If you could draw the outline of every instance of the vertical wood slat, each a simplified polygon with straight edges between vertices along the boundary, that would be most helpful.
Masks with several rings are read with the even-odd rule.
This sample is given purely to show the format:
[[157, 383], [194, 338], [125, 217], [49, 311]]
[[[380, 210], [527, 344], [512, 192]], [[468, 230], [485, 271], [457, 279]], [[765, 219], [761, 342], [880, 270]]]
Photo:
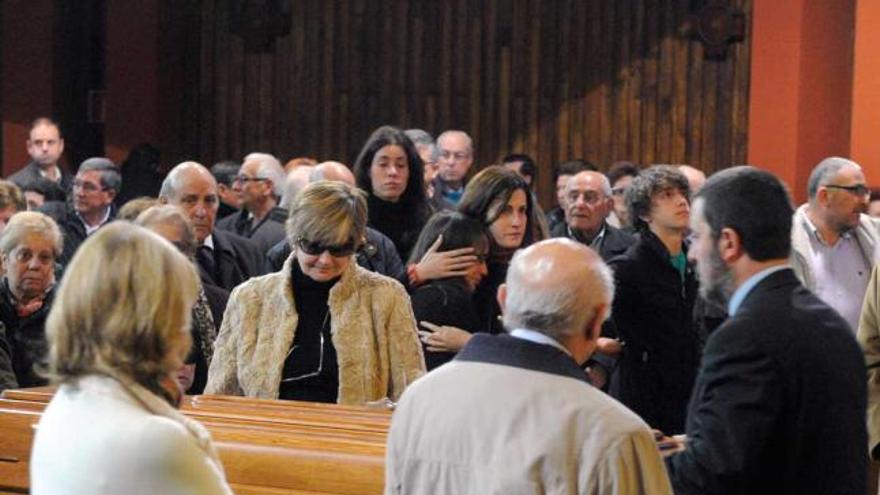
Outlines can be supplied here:
[[[178, 70], [177, 78], [195, 77], [188, 101], [166, 114], [179, 116], [180, 139], [170, 140], [178, 149], [168, 154], [176, 157], [188, 147], [201, 155], [192, 157], [208, 164], [226, 157], [238, 158], [259, 147], [275, 153], [284, 161], [302, 155], [351, 161], [373, 129], [387, 123], [423, 128], [436, 135], [446, 128], [459, 127], [475, 136], [479, 166], [494, 162], [509, 152], [529, 152], [540, 166], [539, 198], [549, 203], [553, 195], [549, 169], [557, 162], [582, 156], [604, 167], [621, 158], [643, 163], [689, 163], [710, 171], [741, 162], [746, 156], [749, 53], [748, 41], [732, 46], [726, 61], [706, 61], [701, 44], [684, 38], [680, 31], [687, 16], [704, 3], [679, 0], [609, 2], [601, 0], [517, 0], [436, 2], [421, 0], [297, 0], [293, 5], [291, 34], [276, 41], [276, 51], [266, 54], [245, 53], [241, 37], [229, 33], [227, 2], [202, 2], [190, 10], [198, 13], [193, 43], [163, 43], [163, 51], [186, 50], [189, 55], [168, 58], [193, 61], [193, 70]], [[752, 0], [731, 0], [750, 16]], [[175, 26], [177, 14], [170, 6], [164, 22]]]

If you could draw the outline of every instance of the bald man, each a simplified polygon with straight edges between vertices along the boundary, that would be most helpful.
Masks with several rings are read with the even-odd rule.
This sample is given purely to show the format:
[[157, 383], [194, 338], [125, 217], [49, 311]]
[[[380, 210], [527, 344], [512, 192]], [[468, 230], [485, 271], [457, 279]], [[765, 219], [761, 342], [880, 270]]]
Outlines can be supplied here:
[[706, 181], [706, 176], [704, 172], [696, 168], [689, 165], [684, 164], [678, 166], [679, 171], [684, 174], [687, 179], [692, 195], [695, 195], [702, 187]]
[[[365, 242], [356, 255], [356, 261], [361, 267], [396, 279], [406, 285], [408, 281], [405, 268], [391, 240], [379, 231], [366, 226]], [[299, 187], [296, 192], [305, 187], [310, 183], [326, 180], [343, 182], [355, 188], [355, 177], [349, 168], [340, 162], [328, 161], [319, 164], [309, 169], [308, 182]], [[288, 241], [284, 239], [273, 246], [266, 255], [266, 271], [271, 272], [276, 272], [282, 269], [292, 250]], [[296, 173], [300, 168], [291, 173]]]
[[614, 206], [610, 182], [604, 174], [596, 171], [583, 171], [572, 176], [566, 183], [564, 196], [565, 200], [565, 222], [556, 225], [551, 232], [551, 237], [567, 237], [594, 248], [605, 261], [624, 253], [635, 240], [633, 236], [608, 224], [606, 219]]
[[808, 203], [799, 207], [795, 213], [792, 228], [792, 265], [799, 279], [822, 300], [840, 313], [847, 320], [854, 335], [857, 329], [872, 266], [880, 262], [880, 221], [865, 214], [870, 194], [862, 167], [855, 162], [841, 157], [829, 157], [820, 162], [813, 170], [808, 180]]
[[434, 191], [447, 201], [453, 206], [457, 205], [463, 193], [468, 172], [474, 161], [473, 141], [469, 135], [463, 131], [457, 130], [447, 130], [438, 136], [436, 143], [438, 156], [438, 173], [434, 182]]
[[385, 494], [410, 493], [545, 493], [668, 494], [672, 490], [649, 427], [635, 414], [590, 385], [579, 364], [587, 360], [597, 346], [599, 330], [608, 313], [614, 290], [610, 270], [591, 249], [567, 239], [551, 239], [517, 252], [498, 294], [508, 335], [476, 334], [451, 362], [413, 383], [404, 393], [393, 416], [388, 438]]
[[231, 233], [215, 229], [215, 220], [219, 202], [217, 183], [210, 171], [197, 162], [184, 162], [174, 167], [163, 182], [160, 192], [160, 202], [181, 207], [192, 220], [198, 245], [196, 259], [203, 282], [220, 287], [229, 291], [251, 277], [263, 274], [263, 256], [256, 245], [249, 240]]

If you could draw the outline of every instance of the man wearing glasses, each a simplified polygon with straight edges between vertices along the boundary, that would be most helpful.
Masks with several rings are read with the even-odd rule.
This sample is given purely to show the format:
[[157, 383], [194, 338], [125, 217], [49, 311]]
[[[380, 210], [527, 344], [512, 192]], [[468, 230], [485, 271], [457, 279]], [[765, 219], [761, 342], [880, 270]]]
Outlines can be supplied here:
[[468, 172], [473, 163], [473, 141], [467, 133], [459, 130], [447, 130], [438, 136], [436, 143], [439, 157], [438, 162], [439, 167], [437, 176], [434, 182], [434, 191], [452, 205], [457, 205], [463, 193]]
[[241, 210], [217, 222], [217, 227], [252, 240], [264, 256], [275, 244], [285, 238], [284, 229], [287, 214], [285, 210], [277, 206], [283, 193], [285, 174], [280, 162], [272, 155], [264, 153], [250, 153], [245, 159], [233, 182], [233, 189], [241, 201]]
[[792, 266], [804, 285], [843, 316], [854, 332], [856, 331], [872, 266], [880, 260], [880, 222], [865, 215], [870, 193], [861, 167], [853, 161], [838, 157], [823, 159], [813, 170], [808, 181], [808, 203], [798, 208], [794, 215], [792, 230]]
[[86, 238], [115, 218], [116, 212], [112, 202], [121, 188], [121, 176], [118, 169], [112, 161], [103, 157], [93, 157], [82, 162], [72, 184], [71, 207], [59, 202], [55, 202], [43, 208], [43, 211], [54, 218], [64, 234], [63, 252], [59, 262], [65, 266]]

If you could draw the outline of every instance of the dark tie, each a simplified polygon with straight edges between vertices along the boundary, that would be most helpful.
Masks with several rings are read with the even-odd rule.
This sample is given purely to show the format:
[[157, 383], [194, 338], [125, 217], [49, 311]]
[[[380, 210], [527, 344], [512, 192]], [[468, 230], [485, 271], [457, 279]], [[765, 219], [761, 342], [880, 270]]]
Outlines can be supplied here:
[[196, 258], [197, 262], [201, 268], [203, 273], [211, 284], [216, 285], [216, 267], [214, 259], [213, 251], [209, 246], [202, 245], [197, 249]]

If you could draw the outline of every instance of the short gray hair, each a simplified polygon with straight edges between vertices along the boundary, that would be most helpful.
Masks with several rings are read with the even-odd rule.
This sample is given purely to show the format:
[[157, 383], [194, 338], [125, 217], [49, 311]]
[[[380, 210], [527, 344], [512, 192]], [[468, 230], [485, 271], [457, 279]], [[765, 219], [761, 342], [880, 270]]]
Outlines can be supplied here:
[[181, 176], [183, 172], [190, 170], [206, 174], [213, 181], [217, 183], [210, 171], [198, 162], [190, 161], [185, 161], [177, 165], [171, 170], [163, 181], [160, 189], [159, 198], [167, 201], [177, 199], [177, 195], [181, 187]]
[[[558, 341], [583, 331], [586, 325], [598, 318], [608, 318], [614, 294], [614, 285], [612, 271], [591, 249], [567, 239], [548, 239], [517, 252], [512, 259], [507, 275], [506, 284], [507, 291], [504, 315], [504, 325], [509, 330], [523, 328], [539, 332]], [[534, 264], [535, 251], [553, 244], [574, 250], [584, 259], [578, 259], [573, 268], [571, 256], [561, 257], [542, 256]], [[547, 274], [553, 272], [561, 273], [559, 283], [546, 283]], [[605, 314], [597, 314], [598, 307], [605, 304]]]
[[285, 177], [284, 168], [276, 157], [267, 153], [256, 152], [246, 155], [241, 165], [254, 160], [259, 163], [255, 177], [259, 178], [271, 180], [273, 185], [273, 192], [276, 197], [280, 199], [284, 195]]
[[19, 245], [27, 234], [35, 234], [47, 239], [52, 243], [55, 256], [57, 257], [62, 253], [63, 245], [63, 238], [57, 223], [50, 217], [40, 212], [32, 211], [25, 211], [14, 214], [8, 222], [0, 237], [0, 253], [7, 256]]
[[815, 200], [819, 187], [829, 185], [841, 170], [846, 167], [853, 167], [861, 171], [861, 167], [856, 162], [842, 157], [833, 156], [824, 159], [813, 169], [808, 180], [808, 188], [807, 186], [808, 197], [811, 202]]
[[187, 215], [180, 207], [168, 204], [163, 205], [156, 205], [148, 208], [139, 214], [135, 220], [134, 223], [150, 230], [159, 225], [169, 225], [179, 230], [181, 234], [181, 241], [184, 245], [176, 245], [187, 257], [193, 258], [198, 247], [198, 243], [195, 231], [191, 220]]
[[100, 182], [103, 189], [110, 189], [119, 192], [121, 187], [121, 175], [119, 170], [111, 160], [103, 157], [92, 157], [82, 162], [77, 173], [92, 171], [100, 172]]

